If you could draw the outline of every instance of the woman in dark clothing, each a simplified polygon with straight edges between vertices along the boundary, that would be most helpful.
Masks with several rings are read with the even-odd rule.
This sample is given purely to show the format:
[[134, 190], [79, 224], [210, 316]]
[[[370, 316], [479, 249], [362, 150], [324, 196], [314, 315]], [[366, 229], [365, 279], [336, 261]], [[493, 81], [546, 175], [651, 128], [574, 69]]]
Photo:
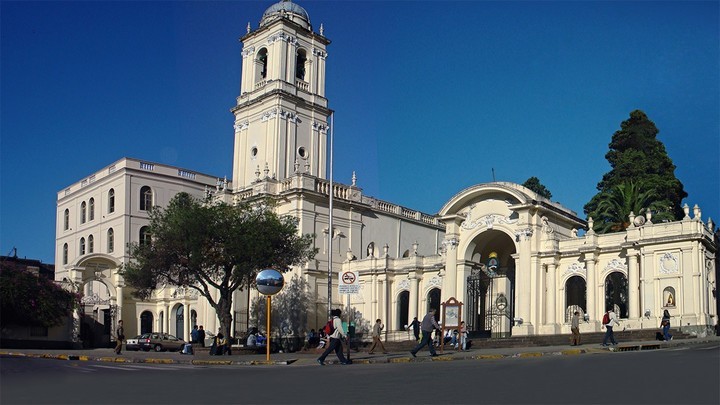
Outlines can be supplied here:
[[663, 336], [665, 341], [669, 341], [672, 340], [672, 335], [669, 334], [670, 324], [670, 315], [668, 310], [664, 310], [664, 313], [661, 322]]

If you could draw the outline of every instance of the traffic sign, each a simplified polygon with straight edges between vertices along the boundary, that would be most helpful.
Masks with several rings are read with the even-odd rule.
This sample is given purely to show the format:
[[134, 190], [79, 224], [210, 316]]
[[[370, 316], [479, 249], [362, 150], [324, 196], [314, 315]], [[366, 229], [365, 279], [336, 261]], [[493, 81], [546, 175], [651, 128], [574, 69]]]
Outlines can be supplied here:
[[357, 271], [341, 271], [338, 275], [339, 278], [338, 283], [338, 290], [339, 294], [355, 294], [359, 293], [360, 287], [359, 279], [359, 275]]

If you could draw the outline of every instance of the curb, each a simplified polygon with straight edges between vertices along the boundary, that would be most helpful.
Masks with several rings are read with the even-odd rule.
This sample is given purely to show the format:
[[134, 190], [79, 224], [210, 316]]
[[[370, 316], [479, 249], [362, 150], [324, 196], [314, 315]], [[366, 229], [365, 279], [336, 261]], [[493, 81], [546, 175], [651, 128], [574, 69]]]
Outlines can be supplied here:
[[[546, 356], [566, 356], [586, 354], [614, 353], [632, 351], [644, 351], [653, 350], [713, 342], [719, 339], [701, 339], [703, 340], [677, 341], [670, 344], [658, 342], [620, 345], [607, 347], [592, 347], [592, 345], [582, 348], [546, 351], [534, 351], [509, 353], [487, 354], [464, 355], [456, 357], [451, 353], [435, 357], [420, 357], [414, 358], [400, 354], [396, 355], [365, 358], [352, 360], [353, 364], [392, 364], [443, 361], [470, 360], [497, 360], [507, 358], [534, 358]], [[23, 358], [37, 358], [76, 361], [90, 361], [122, 363], [177, 364], [216, 366], [236, 365], [241, 366], [273, 366], [297, 364], [302, 365], [310, 365], [315, 363], [315, 359], [305, 358], [281, 360], [216, 360], [187, 358], [182, 360], [161, 358], [147, 358], [143, 359], [111, 356], [102, 356], [98, 357], [85, 355], [41, 353], [28, 353], [0, 350], [0, 356]], [[331, 365], [339, 365], [339, 361], [327, 359], [326, 364]]]

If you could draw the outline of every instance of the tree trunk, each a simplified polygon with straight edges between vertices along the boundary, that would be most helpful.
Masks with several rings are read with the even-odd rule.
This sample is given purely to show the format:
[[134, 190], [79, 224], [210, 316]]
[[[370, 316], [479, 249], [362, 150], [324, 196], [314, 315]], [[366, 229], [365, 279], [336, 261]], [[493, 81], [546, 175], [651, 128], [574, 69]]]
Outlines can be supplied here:
[[220, 292], [220, 296], [218, 300], [218, 306], [216, 310], [218, 318], [220, 322], [220, 329], [223, 334], [229, 339], [233, 336], [231, 334], [232, 328], [231, 329], [233, 319], [231, 311], [232, 305], [232, 297], [230, 292], [221, 290]]

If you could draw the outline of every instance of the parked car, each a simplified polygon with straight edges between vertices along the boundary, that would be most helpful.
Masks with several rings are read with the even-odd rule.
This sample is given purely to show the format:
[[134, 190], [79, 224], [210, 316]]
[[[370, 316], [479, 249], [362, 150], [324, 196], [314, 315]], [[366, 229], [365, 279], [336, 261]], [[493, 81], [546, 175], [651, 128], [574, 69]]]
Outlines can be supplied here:
[[141, 349], [139, 345], [139, 339], [141, 339], [142, 335], [138, 335], [134, 337], [126, 339], [126, 350], [133, 351], [137, 351]]
[[138, 337], [127, 340], [126, 347], [127, 350], [141, 350], [148, 351], [153, 350], [157, 352], [168, 350], [169, 351], [180, 351], [187, 342], [182, 339], [176, 337], [165, 333], [156, 333], [146, 333]]

